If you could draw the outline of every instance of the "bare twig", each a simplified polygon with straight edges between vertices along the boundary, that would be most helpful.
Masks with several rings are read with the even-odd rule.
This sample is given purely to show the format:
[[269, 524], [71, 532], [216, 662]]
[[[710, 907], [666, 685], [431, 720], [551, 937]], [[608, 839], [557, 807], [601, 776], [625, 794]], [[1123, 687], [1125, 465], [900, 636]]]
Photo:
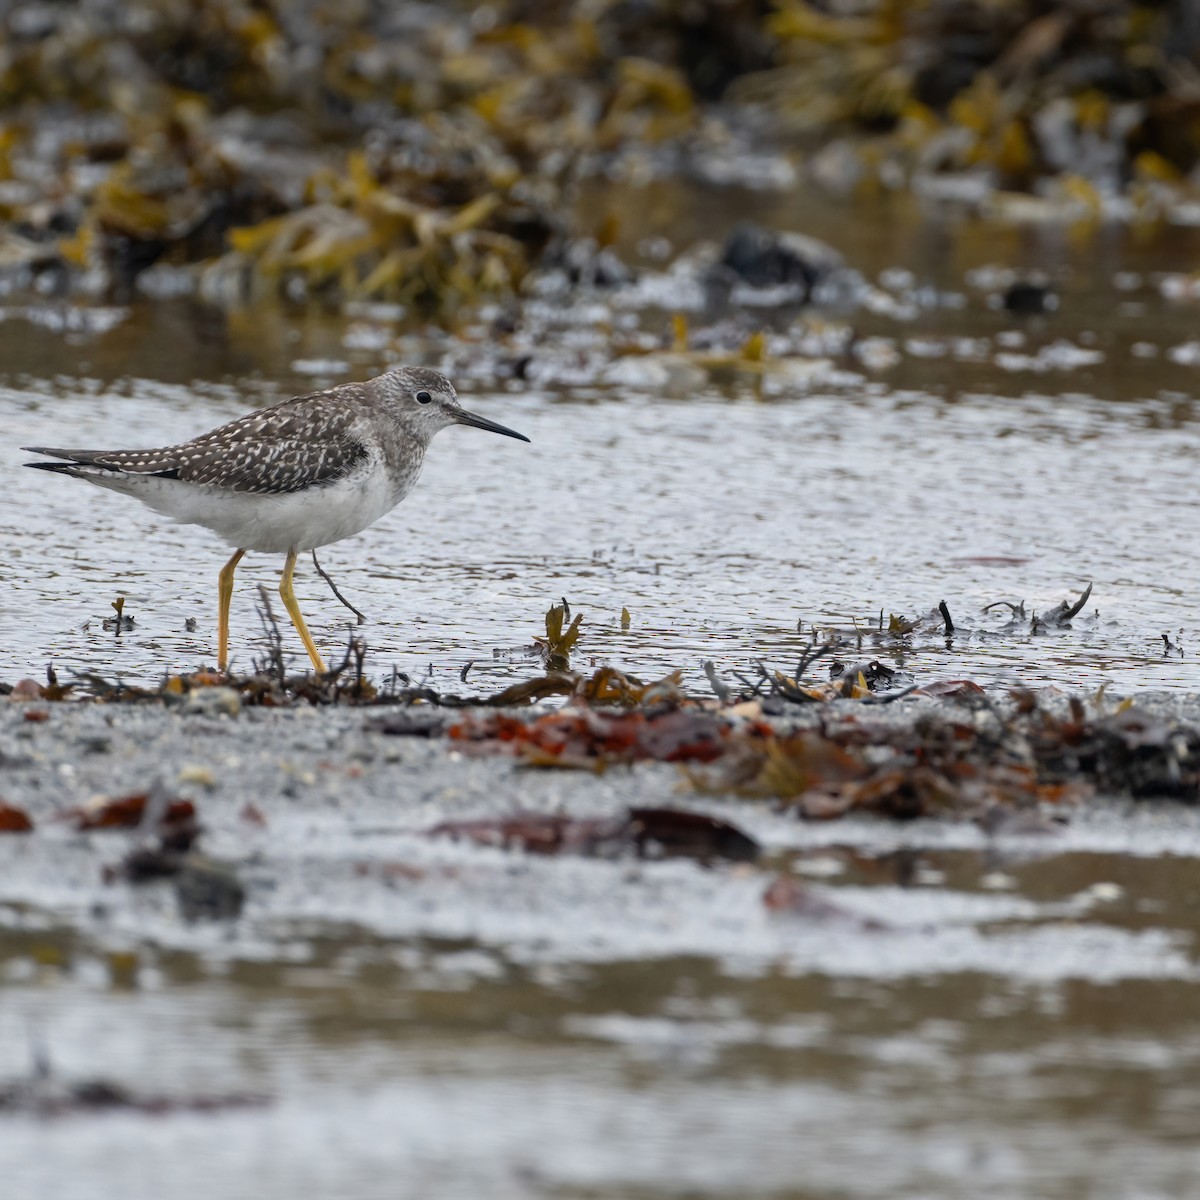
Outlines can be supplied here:
[[751, 698], [759, 696], [763, 687], [768, 685], [771, 681], [764, 668], [762, 671], [762, 676], [757, 682], [753, 682], [744, 675], [737, 671], [731, 672], [736, 679], [749, 689]]
[[1091, 595], [1094, 583], [1090, 582], [1089, 583], [1075, 604], [1065, 609], [1060, 618], [1061, 622], [1069, 620], [1078, 614], [1086, 604]]
[[267, 657], [260, 661], [256, 660], [253, 665], [257, 673], [274, 677], [282, 687], [286, 683], [286, 666], [284, 658], [282, 634], [270, 602], [269, 592], [265, 585], [258, 586], [260, 602], [257, 607], [259, 616], [267, 642]]
[[999, 600], [985, 605], [982, 610], [985, 613], [994, 608], [1001, 607], [1007, 607], [1014, 618], [1024, 618], [1025, 614], [1025, 605], [1023, 600], [1019, 605], [1005, 600]]
[[714, 663], [710, 660], [704, 660], [703, 667], [707, 678], [717, 698], [722, 702], [727, 701], [731, 693], [729, 687], [720, 678], [716, 671]]
[[402, 685], [407, 688], [411, 683], [411, 677], [406, 673], [400, 671], [394, 663], [388, 681], [381, 692], [381, 696], [388, 697], [393, 697], [399, 694]]
[[340, 591], [331, 578], [319, 563], [314, 549], [312, 553], [313, 565], [317, 572], [328, 585], [337, 599], [356, 615], [358, 625], [364, 624], [366, 620], [365, 615], [352, 604]]
[[788, 679], [777, 672], [770, 672], [762, 660], [757, 660], [756, 665], [762, 681], [769, 687], [769, 695], [774, 696], [779, 696], [794, 703], [810, 703], [814, 699], [799, 684]]
[[938, 609], [943, 618], [945, 627], [945, 635], [948, 637], [953, 634], [955, 627], [945, 600], [944, 599], [939, 602]]
[[358, 638], [351, 638], [349, 650], [353, 656], [354, 662], [355, 680], [352, 694], [357, 698], [361, 698], [364, 693], [365, 676], [363, 670], [367, 648], [365, 641]]
[[1049, 627], [1061, 627], [1069, 624], [1072, 618], [1078, 614], [1087, 602], [1091, 594], [1093, 585], [1090, 581], [1074, 605], [1065, 600], [1049, 613], [1044, 615], [1034, 615], [1031, 624], [1031, 632], [1037, 634]]
[[838, 648], [838, 644], [834, 639], [817, 646], [815, 633], [802, 652], [794, 676], [798, 680], [816, 661], [832, 652]]

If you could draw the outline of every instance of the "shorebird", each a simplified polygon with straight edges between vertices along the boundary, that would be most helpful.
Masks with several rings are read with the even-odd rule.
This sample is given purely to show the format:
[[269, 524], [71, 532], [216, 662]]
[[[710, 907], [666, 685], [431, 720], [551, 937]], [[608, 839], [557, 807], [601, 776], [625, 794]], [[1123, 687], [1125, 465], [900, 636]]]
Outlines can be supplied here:
[[176, 521], [208, 527], [236, 549], [218, 576], [218, 670], [227, 671], [230, 607], [236, 566], [248, 551], [286, 554], [278, 591], [316, 671], [325, 672], [325, 664], [307, 628], [293, 590], [293, 573], [298, 553], [331, 544], [367, 528], [403, 500], [417, 481], [429, 443], [437, 432], [453, 424], [468, 425], [528, 442], [525, 435], [462, 409], [451, 381], [432, 369], [401, 367], [362, 383], [350, 383], [264, 407], [182, 444], [155, 449], [106, 451], [24, 446], [27, 451], [67, 461], [27, 463], [29, 467], [62, 473], [134, 497]]

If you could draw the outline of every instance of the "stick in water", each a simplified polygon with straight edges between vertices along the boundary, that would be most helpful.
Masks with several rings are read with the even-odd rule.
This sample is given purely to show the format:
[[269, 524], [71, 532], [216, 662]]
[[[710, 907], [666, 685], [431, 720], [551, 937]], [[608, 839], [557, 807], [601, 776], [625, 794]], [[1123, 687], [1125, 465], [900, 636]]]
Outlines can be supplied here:
[[337, 599], [346, 607], [356, 614], [358, 626], [364, 624], [366, 619], [363, 613], [345, 598], [331, 578], [320, 565], [314, 549], [312, 553], [313, 564], [317, 572], [329, 586]]

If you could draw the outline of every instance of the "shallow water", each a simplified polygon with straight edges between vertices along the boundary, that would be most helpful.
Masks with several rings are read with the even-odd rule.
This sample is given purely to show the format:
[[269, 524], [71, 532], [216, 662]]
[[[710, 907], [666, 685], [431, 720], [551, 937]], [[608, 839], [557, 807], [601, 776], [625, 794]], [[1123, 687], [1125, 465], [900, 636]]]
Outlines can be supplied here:
[[[564, 595], [585, 615], [584, 653], [651, 676], [712, 657], [722, 668], [744, 668], [758, 655], [783, 666], [795, 660], [810, 626], [874, 626], [879, 610], [918, 615], [945, 599], [965, 631], [948, 648], [929, 638], [916, 652], [885, 642], [878, 648], [925, 679], [949, 673], [989, 681], [1195, 689], [1200, 679], [1194, 659], [1164, 655], [1160, 633], [1194, 646], [1196, 566], [1186, 534], [1193, 452], [1190, 430], [1139, 430], [1127, 415], [1077, 401], [1067, 429], [1049, 400], [1030, 398], [1003, 406], [1009, 437], [994, 436], [995, 401], [879, 398], [850, 405], [845, 397], [813, 396], [786, 406], [709, 399], [668, 406], [644, 396], [627, 396], [607, 410], [534, 395], [472, 398], [472, 405], [529, 432], [532, 448], [455, 429], [436, 440], [419, 490], [372, 530], [321, 555], [325, 565], [371, 621], [362, 631], [379, 665], [451, 679], [465, 663], [529, 641], [546, 606]], [[173, 526], [128, 499], [14, 468], [10, 499], [20, 526], [6, 542], [3, 676], [38, 674], [46, 660], [142, 679], [212, 660], [215, 573], [228, 552], [204, 530]], [[44, 399], [9, 394], [22, 441], [42, 444], [68, 426], [81, 444], [102, 444], [112, 427], [154, 430], [166, 443], [235, 415], [235, 402], [205, 399], [182, 412], [142, 381], [127, 394]], [[1094, 606], [1070, 633], [1041, 639], [1000, 633], [1009, 614], [979, 612], [991, 600], [1027, 600], [1031, 611], [1050, 607], [1095, 579]], [[280, 563], [256, 556], [241, 571], [233, 611], [237, 660], [244, 666], [260, 642], [253, 585], [274, 584]], [[344, 615], [308, 566], [300, 594], [317, 639], [332, 650], [347, 637]], [[137, 626], [118, 640], [100, 627], [119, 593]], [[1023, 559], [1019, 564], [962, 561], [974, 557]], [[619, 628], [623, 605], [633, 617], [627, 634]]]
[[[200, 1116], [14, 1119], [2, 1129], [13, 1196], [165, 1198], [218, 1196], [713, 1197], [1182, 1197], [1200, 1194], [1193, 1113], [1200, 1108], [1196, 880], [1200, 835], [1193, 813], [1096, 803], [1058, 835], [991, 839], [971, 825], [799, 824], [751, 805], [725, 809], [844, 914], [773, 919], [761, 904], [767, 871], [542, 859], [434, 844], [417, 833], [437, 821], [520, 807], [588, 812], [678, 799], [670, 772], [522, 776], [500, 762], [447, 762], [441, 748], [380, 747], [350, 714], [244, 714], [235, 722], [192, 720], [185, 749], [136, 710], [84, 710], [55, 743], [62, 706], [44, 723], [9, 722], [8, 756], [32, 763], [0, 784], [5, 800], [62, 804], [143, 787], [156, 770], [203, 762], [219, 781], [203, 798], [207, 852], [238, 862], [253, 887], [247, 917], [229, 930], [183, 925], [165, 888], [102, 888], [97, 865], [120, 852], [53, 826], [20, 850], [8, 838], [0, 881], [0, 1082], [25, 1073], [38, 1045], [67, 1080], [97, 1076], [168, 1096], [263, 1092], [267, 1107]], [[734, 211], [827, 237], [874, 288], [870, 303], [804, 316], [740, 310], [734, 326], [811, 339], [815, 362], [706, 374], [670, 351], [665, 301], [689, 299], [670, 279], [645, 280], [641, 296], [548, 299], [536, 329], [417, 339], [394, 314], [209, 313], [182, 302], [91, 310], [27, 300], [0, 311], [0, 464], [7, 473], [0, 555], [0, 680], [74, 669], [144, 681], [214, 660], [216, 573], [228, 552], [203, 530], [171, 525], [125, 498], [21, 468], [20, 444], [151, 445], [182, 439], [268, 401], [412, 360], [447, 368], [472, 409], [528, 433], [531, 446], [460, 429], [438, 436], [416, 492], [372, 530], [323, 552], [322, 562], [371, 620], [362, 630], [377, 678], [396, 668], [448, 690], [486, 690], [535, 670], [522, 653], [560, 595], [586, 616], [576, 666], [610, 661], [644, 677], [682, 668], [698, 690], [705, 658], [725, 673], [793, 664], [814, 628], [852, 631], [846, 657], [880, 657], [913, 678], [1187, 693], [1198, 690], [1194, 462], [1198, 424], [1196, 306], [1185, 270], [1200, 248], [1195, 230], [1167, 230], [1148, 240], [1043, 228], [1014, 232], [896, 204], [854, 211], [805, 197], [694, 195], [656, 186], [631, 202], [598, 189], [583, 198], [596, 220], [621, 203], [623, 247], [659, 271], [653, 238], [720, 237]], [[991, 307], [1006, 278], [996, 262], [1049, 272], [1063, 300], [1059, 312], [1022, 321]], [[242, 567], [232, 610], [235, 666], [263, 652], [253, 585], [274, 585], [279, 563], [254, 555]], [[344, 613], [304, 562], [297, 588], [317, 640], [332, 655], [351, 632]], [[987, 603], [1025, 601], [1027, 616], [1075, 596], [1090, 580], [1094, 597], [1071, 629], [1036, 635]], [[924, 615], [943, 599], [959, 627], [948, 641], [936, 620], [904, 639], [875, 635], [880, 614]], [[613, 327], [663, 343], [611, 364], [605, 351]], [[137, 623], [119, 638], [100, 627], [119, 594]], [[250, 795], [268, 814], [262, 829], [237, 815]], [[503, 362], [529, 354], [528, 379], [514, 382]]]
[[[181, 923], [166, 887], [102, 887], [95, 865], [122, 853], [126, 837], [47, 828], [22, 856], [1, 844], [0, 1081], [24, 1075], [38, 1047], [64, 1081], [101, 1077], [140, 1093], [170, 1097], [262, 1095], [264, 1107], [191, 1114], [4, 1118], [9, 1184], [15, 1195], [193, 1197], [199, 1172], [210, 1195], [504, 1197], [962, 1196], [1192, 1197], [1200, 1164], [1192, 1115], [1200, 1104], [1200, 1035], [1195, 888], [1200, 832], [1194, 811], [1093, 806], [1056, 833], [989, 837], [971, 824], [842, 822], [806, 826], [751, 804], [716, 805], [769, 848], [767, 869], [524, 856], [421, 836], [440, 817], [527, 807], [592, 813], [671, 792], [666, 768], [592, 776], [516, 772], [496, 761], [462, 760], [447, 770], [441, 746], [405, 744], [400, 763], [383, 762], [352, 714], [326, 731], [311, 714], [285, 713], [191, 727], [188, 755], [202, 755], [225, 782], [201, 801], [211, 852], [239, 860], [251, 893], [244, 917], [230, 928]], [[81, 760], [76, 786], [137, 778], [179, 718], [152, 712], [113, 732], [112, 761]], [[286, 752], [298, 779], [324, 749], [325, 732], [359, 768], [352, 780], [320, 777], [281, 795], [272, 758]], [[769, 913], [761, 902], [765, 883], [780, 869], [809, 884], [826, 909]], [[104, 724], [99, 710], [73, 729], [38, 726], [30, 750]], [[249, 789], [267, 822], [253, 827], [237, 816]], [[244, 725], [264, 726], [251, 752]]]
[[[896, 207], [885, 222], [810, 204], [802, 224], [837, 244], [874, 290], [868, 306], [806, 318], [812, 338], [841, 323], [855, 332], [854, 348], [768, 374], [762, 388], [736, 371], [700, 376], [667, 353], [626, 357], [609, 369], [590, 358], [606, 316], [657, 331], [666, 315], [601, 293], [556, 315], [527, 369], [530, 382], [498, 382], [489, 361], [524, 350], [521, 332], [472, 354], [467, 343], [418, 340], [374, 309], [347, 319], [273, 313], [201, 314], [184, 302], [93, 312], [36, 304], [12, 307], [0, 327], [7, 533], [0, 548], [0, 678], [42, 673], [47, 662], [145, 680], [214, 660], [215, 576], [228, 551], [203, 529], [174, 526], [130, 500], [20, 468], [22, 444], [147, 445], [183, 439], [267, 401], [418, 358], [442, 365], [459, 380], [468, 404], [529, 434], [531, 447], [460, 429], [438, 436], [416, 492], [368, 532], [324, 551], [323, 562], [371, 621], [363, 628], [377, 676], [398, 669], [448, 685], [468, 660], [500, 677], [528, 670], [492, 656], [530, 643], [547, 605], [564, 595], [585, 616], [583, 656], [647, 675], [683, 668], [698, 687], [705, 657], [724, 670], [746, 669], [756, 657], [788, 669], [814, 627], [875, 628], [882, 614], [924, 615], [945, 599], [960, 631], [948, 646], [934, 622], [910, 638], [869, 641], [862, 651], [902, 666], [921, 682], [952, 674], [988, 683], [1195, 690], [1199, 571], [1193, 549], [1192, 465], [1197, 434], [1195, 308], [1185, 276], [1170, 272], [1196, 247], [1193, 231], [1169, 231], [1147, 244], [1098, 236], [1081, 248], [1062, 230], [1014, 234]], [[1006, 275], [998, 261], [1044, 270], [1062, 296], [1059, 312], [1022, 320], [992, 308]], [[234, 656], [245, 667], [261, 648], [255, 584], [274, 584], [279, 563], [254, 555], [242, 567], [233, 607]], [[991, 601], [1026, 602], [1026, 614], [1050, 609], [1092, 581], [1094, 599], [1069, 632], [1034, 638]], [[316, 637], [331, 655], [346, 640], [347, 616], [308, 567], [298, 589]], [[626, 240], [642, 248], [663, 223], [666, 200], [646, 208]], [[700, 204], [672, 227], [681, 242], [697, 227], [714, 236], [722, 224]], [[119, 593], [137, 625], [119, 640], [99, 628]], [[778, 201], [750, 200], [767, 217], [787, 223]], [[740, 319], [787, 326], [785, 318], [743, 310]]]

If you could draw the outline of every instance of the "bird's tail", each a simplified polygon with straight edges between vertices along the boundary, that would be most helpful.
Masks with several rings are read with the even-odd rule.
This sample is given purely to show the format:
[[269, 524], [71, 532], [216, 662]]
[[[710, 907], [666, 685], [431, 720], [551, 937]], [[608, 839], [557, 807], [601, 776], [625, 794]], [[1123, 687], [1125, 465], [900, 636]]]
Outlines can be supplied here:
[[105, 451], [77, 450], [43, 447], [21, 447], [28, 452], [68, 461], [44, 462], [32, 462], [24, 464], [29, 467], [84, 478], [102, 473], [118, 473], [120, 468], [104, 462]]

